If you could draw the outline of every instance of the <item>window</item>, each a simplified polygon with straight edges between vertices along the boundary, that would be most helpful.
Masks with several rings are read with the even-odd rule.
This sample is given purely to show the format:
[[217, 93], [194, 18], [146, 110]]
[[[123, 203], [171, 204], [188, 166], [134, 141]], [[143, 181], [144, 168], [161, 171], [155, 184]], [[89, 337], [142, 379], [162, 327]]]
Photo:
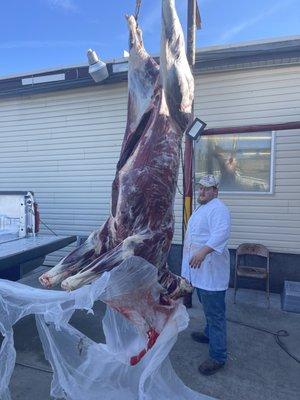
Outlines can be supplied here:
[[273, 170], [272, 165], [273, 143], [274, 141], [272, 132], [256, 132], [254, 133], [226, 134], [201, 136], [195, 144], [195, 173], [196, 183], [204, 175], [209, 174], [213, 174], [219, 178], [220, 184], [220, 191], [229, 192], [272, 193]]

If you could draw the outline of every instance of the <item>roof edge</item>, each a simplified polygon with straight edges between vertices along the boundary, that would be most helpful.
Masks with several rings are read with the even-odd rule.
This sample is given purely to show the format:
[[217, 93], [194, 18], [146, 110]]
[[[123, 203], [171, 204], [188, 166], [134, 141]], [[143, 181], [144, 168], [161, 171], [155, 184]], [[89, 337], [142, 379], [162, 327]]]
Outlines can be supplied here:
[[[282, 38], [239, 43], [221, 46], [213, 46], [202, 48], [198, 48], [196, 54], [196, 62], [194, 70], [195, 74], [207, 72], [216, 72], [240, 69], [244, 69], [264, 67], [270, 67], [300, 64], [300, 36], [294, 36]], [[29, 94], [46, 92], [69, 89], [87, 86], [103, 85], [127, 81], [127, 68], [128, 58], [120, 58], [106, 61], [109, 74], [109, 78], [100, 83], [95, 83], [89, 74], [87, 63], [67, 66], [62, 66], [0, 77], [0, 98]]]

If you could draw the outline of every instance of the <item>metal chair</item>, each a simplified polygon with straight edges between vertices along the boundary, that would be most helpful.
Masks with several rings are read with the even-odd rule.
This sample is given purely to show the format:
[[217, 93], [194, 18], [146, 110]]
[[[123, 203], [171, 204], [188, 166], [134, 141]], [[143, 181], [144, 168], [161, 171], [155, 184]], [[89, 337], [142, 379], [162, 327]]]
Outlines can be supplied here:
[[[239, 245], [236, 251], [235, 276], [234, 283], [234, 303], [236, 303], [236, 295], [239, 277], [245, 277], [249, 278], [262, 279], [266, 280], [266, 291], [268, 304], [268, 308], [270, 307], [269, 290], [269, 250], [264, 246], [259, 244], [251, 243], [246, 243]], [[251, 266], [249, 262], [250, 256], [259, 256], [266, 259], [265, 265], [261, 267], [262, 266]], [[242, 256], [247, 256], [247, 265], [242, 265], [241, 260]]]

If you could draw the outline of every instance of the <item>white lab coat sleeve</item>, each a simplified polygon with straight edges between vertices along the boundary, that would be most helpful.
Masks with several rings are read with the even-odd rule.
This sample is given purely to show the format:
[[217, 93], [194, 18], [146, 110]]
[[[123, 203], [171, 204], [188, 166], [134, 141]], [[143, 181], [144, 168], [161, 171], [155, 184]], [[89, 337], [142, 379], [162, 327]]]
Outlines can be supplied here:
[[207, 242], [206, 241], [206, 246], [208, 246], [218, 253], [222, 254], [227, 246], [230, 234], [230, 214], [228, 209], [225, 205], [224, 207], [217, 207], [213, 209], [209, 212], [208, 218], [208, 222], [210, 231], [210, 236]]

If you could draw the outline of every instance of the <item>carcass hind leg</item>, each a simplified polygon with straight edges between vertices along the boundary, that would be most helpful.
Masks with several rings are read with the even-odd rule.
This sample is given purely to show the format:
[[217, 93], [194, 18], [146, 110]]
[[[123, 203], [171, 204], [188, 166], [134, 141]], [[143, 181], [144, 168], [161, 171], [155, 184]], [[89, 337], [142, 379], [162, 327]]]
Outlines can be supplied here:
[[39, 280], [42, 285], [49, 288], [58, 284], [69, 276], [77, 273], [81, 269], [85, 267], [90, 261], [94, 259], [97, 254], [102, 253], [106, 250], [107, 227], [105, 226], [108, 224], [104, 224], [101, 229], [92, 233], [88, 238], [82, 245], [78, 247], [65, 257], [55, 266], [51, 269], [40, 276]]
[[113, 268], [117, 266], [128, 257], [135, 255], [136, 248], [140, 245], [148, 238], [148, 233], [138, 234], [130, 236], [123, 240], [122, 242], [112, 249], [101, 255], [96, 258], [75, 275], [71, 276], [63, 281], [61, 286], [65, 290], [71, 291], [86, 284], [91, 282], [104, 272], [112, 270]]
[[173, 273], [167, 269], [163, 269], [165, 270], [160, 271], [158, 281], [166, 291], [167, 296], [172, 300], [176, 300], [184, 296], [193, 292], [193, 288], [191, 284], [184, 278], [177, 275]]

